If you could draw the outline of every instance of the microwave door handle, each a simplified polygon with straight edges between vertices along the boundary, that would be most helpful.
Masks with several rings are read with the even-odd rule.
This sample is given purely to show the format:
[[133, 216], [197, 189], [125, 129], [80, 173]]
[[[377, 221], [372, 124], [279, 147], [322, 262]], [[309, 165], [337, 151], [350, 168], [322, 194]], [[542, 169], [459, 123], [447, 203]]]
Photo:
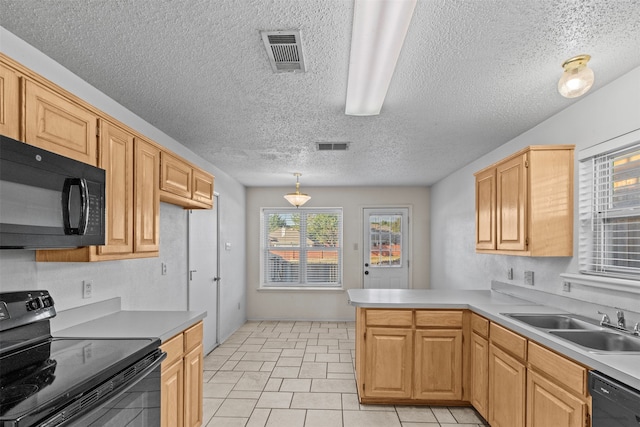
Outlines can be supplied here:
[[[89, 214], [89, 202], [88, 187], [85, 178], [67, 178], [64, 183], [62, 195], [62, 204], [64, 227], [64, 231], [66, 235], [85, 235]], [[80, 217], [76, 228], [72, 227], [70, 221], [71, 212], [70, 195], [72, 186], [78, 186], [80, 191]]]

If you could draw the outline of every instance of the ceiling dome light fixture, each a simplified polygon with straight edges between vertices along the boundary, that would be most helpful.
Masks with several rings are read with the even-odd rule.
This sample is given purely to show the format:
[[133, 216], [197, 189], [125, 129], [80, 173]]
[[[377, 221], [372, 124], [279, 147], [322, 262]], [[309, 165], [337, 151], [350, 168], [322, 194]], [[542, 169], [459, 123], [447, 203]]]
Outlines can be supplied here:
[[591, 56], [586, 54], [573, 57], [565, 61], [562, 65], [564, 71], [558, 83], [558, 90], [563, 97], [570, 98], [579, 97], [588, 91], [592, 86], [594, 82], [594, 72], [587, 66], [587, 62], [591, 59]]
[[312, 198], [308, 194], [300, 193], [300, 189], [299, 178], [302, 174], [297, 172], [292, 175], [296, 176], [296, 189], [295, 193], [287, 193], [284, 197], [289, 203], [298, 208], [304, 204]]

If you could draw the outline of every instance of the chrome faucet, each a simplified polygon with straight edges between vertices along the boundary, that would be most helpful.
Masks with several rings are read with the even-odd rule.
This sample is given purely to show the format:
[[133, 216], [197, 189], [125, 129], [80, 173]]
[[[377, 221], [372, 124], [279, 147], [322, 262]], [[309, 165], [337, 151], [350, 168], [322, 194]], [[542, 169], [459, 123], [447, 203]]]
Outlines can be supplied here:
[[608, 315], [608, 314], [605, 313], [598, 310], [597, 313], [603, 315], [601, 321], [600, 320], [600, 325], [602, 326], [610, 324], [610, 319]]
[[618, 327], [623, 328], [625, 328], [626, 325], [625, 320], [624, 313], [621, 309], [617, 309], [617, 313], [616, 311], [617, 317], [617, 323]]

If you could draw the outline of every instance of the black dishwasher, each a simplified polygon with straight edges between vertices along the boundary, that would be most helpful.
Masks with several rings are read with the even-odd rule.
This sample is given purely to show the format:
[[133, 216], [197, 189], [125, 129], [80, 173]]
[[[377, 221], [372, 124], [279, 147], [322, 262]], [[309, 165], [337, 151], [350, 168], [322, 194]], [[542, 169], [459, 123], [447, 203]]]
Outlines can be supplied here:
[[589, 376], [589, 387], [592, 398], [592, 427], [640, 427], [640, 392], [601, 373], [596, 371], [590, 371]]

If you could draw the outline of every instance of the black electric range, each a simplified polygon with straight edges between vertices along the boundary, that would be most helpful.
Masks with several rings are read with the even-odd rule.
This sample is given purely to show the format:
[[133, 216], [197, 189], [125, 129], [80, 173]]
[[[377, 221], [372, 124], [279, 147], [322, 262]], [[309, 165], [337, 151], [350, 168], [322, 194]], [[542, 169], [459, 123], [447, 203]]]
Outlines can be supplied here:
[[[55, 315], [54, 301], [47, 291], [27, 291], [23, 292], [0, 293], [0, 427], [108, 425], [107, 418], [120, 420], [122, 414], [116, 415], [108, 403], [127, 395], [128, 401], [134, 401], [131, 392], [132, 386], [141, 382], [151, 386], [145, 393], [144, 398], [138, 398], [133, 407], [150, 406], [143, 415], [139, 414], [123, 425], [153, 426], [159, 419], [159, 365], [166, 355], [158, 349], [160, 342], [158, 338], [125, 339], [57, 338], [50, 335], [49, 319]], [[149, 406], [149, 396], [155, 401]]]

